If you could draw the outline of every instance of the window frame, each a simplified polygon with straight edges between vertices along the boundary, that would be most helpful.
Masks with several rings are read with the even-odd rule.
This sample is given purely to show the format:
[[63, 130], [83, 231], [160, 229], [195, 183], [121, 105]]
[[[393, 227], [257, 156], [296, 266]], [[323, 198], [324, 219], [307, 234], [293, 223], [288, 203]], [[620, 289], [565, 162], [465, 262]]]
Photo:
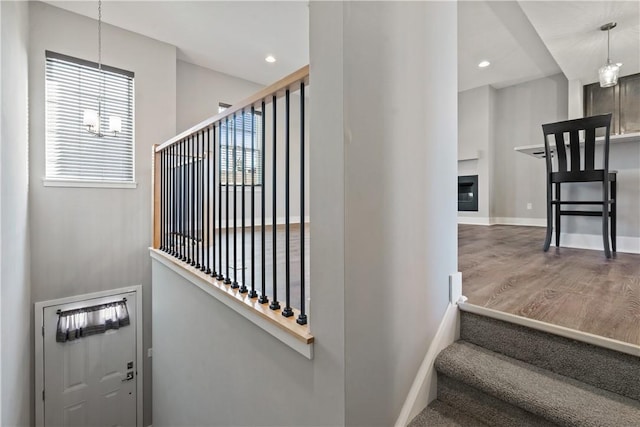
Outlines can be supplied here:
[[[259, 183], [245, 183], [244, 187], [249, 189], [252, 187], [259, 189], [263, 188], [264, 178], [264, 171], [260, 168]], [[230, 184], [226, 182], [222, 184], [222, 166], [220, 166], [218, 174], [219, 174], [218, 178], [221, 186], [224, 188], [235, 186], [236, 187], [243, 187], [242, 182], [238, 183]], [[256, 142], [260, 144], [260, 148], [253, 149], [260, 154], [260, 160], [265, 152], [262, 142], [259, 137], [260, 137], [256, 129]], [[230, 104], [219, 102], [218, 107], [218, 114], [233, 106]], [[254, 111], [255, 118], [262, 117], [262, 111]], [[220, 140], [220, 148], [219, 152], [222, 156], [222, 143]], [[229, 147], [228, 141], [224, 146]], [[251, 112], [246, 112], [242, 112], [246, 114], [251, 114]], [[228, 175], [230, 171], [226, 170], [226, 175]], [[247, 150], [251, 150], [250, 146]], [[250, 131], [244, 133], [251, 133]], [[222, 121], [221, 126], [222, 128]]]
[[45, 56], [44, 79], [45, 84], [44, 91], [45, 142], [45, 169], [42, 181], [45, 187], [99, 188], [129, 189], [133, 189], [137, 188], [136, 174], [136, 148], [135, 125], [135, 73], [130, 71], [107, 65], [101, 64], [102, 70], [112, 73], [120, 74], [131, 79], [130, 83], [131, 97], [131, 111], [130, 115], [131, 123], [131, 181], [104, 180], [89, 178], [85, 179], [79, 178], [67, 178], [56, 176], [47, 176], [47, 166], [49, 151], [49, 135], [48, 114], [49, 104], [47, 65], [50, 58], [54, 60], [59, 60], [83, 67], [93, 68], [98, 70], [99, 66], [98, 63], [83, 59], [47, 50], [45, 50]]

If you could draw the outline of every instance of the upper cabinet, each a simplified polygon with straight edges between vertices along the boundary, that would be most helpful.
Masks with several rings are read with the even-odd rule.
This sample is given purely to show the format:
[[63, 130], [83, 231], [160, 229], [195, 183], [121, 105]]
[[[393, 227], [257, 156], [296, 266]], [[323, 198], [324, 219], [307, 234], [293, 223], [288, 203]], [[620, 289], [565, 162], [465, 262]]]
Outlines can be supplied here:
[[619, 78], [617, 86], [602, 88], [596, 83], [584, 86], [584, 115], [589, 116], [609, 113], [613, 113], [611, 134], [625, 134], [635, 132], [640, 132], [640, 73]]

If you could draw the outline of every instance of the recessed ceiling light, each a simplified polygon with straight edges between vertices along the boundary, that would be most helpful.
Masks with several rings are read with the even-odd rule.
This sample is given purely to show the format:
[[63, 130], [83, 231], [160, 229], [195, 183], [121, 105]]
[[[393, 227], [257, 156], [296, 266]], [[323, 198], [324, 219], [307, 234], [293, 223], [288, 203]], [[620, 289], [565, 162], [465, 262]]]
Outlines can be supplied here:
[[478, 65], [478, 67], [483, 68], [488, 67], [490, 64], [490, 62], [486, 60], [481, 61]]
[[272, 63], [276, 62], [276, 58], [274, 56], [270, 55], [265, 58], [265, 61], [269, 63]]

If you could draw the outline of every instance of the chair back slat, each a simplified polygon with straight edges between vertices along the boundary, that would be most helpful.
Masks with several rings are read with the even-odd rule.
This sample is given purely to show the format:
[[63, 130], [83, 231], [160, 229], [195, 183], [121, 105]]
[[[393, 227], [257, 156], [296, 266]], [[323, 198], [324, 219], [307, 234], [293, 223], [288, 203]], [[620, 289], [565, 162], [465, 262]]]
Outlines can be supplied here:
[[570, 137], [570, 150], [571, 158], [570, 171], [577, 171], [581, 170], [581, 166], [580, 161], [581, 157], [580, 152], [580, 146], [579, 135], [577, 130], [573, 130], [569, 133]]
[[[594, 116], [542, 125], [544, 138], [546, 156], [551, 152], [549, 136], [554, 136], [558, 172], [567, 172], [578, 173], [595, 170], [596, 129], [605, 128], [604, 144], [602, 145], [603, 161], [602, 171], [608, 172], [608, 167], [610, 135], [610, 130], [612, 114]], [[579, 138], [580, 131], [584, 131], [584, 164], [581, 164], [581, 146]], [[565, 137], [565, 133], [569, 134], [570, 166], [568, 169]], [[547, 159], [547, 165], [548, 173], [552, 173], [552, 162]]]
[[566, 148], [565, 149], [564, 132], [556, 132], [555, 135], [556, 150], [557, 154], [558, 166], [558, 171], [567, 172]]
[[590, 128], [585, 130], [585, 161], [584, 170], [595, 170], [595, 142], [596, 132], [595, 128]]

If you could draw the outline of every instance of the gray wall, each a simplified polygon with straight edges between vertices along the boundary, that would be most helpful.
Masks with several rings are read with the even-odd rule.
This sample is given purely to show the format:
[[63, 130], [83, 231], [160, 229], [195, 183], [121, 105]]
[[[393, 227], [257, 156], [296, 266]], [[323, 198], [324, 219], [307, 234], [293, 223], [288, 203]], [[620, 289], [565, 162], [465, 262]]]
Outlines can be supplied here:
[[[344, 106], [344, 117], [331, 125], [344, 131], [344, 235], [332, 233], [335, 248], [344, 244], [346, 425], [393, 425], [448, 305], [448, 277], [457, 271], [456, 184], [457, 158], [457, 85], [456, 65], [457, 4], [448, 2], [345, 2], [340, 5], [343, 37], [341, 45], [319, 57], [311, 55], [311, 64], [326, 61], [342, 69], [344, 90], [314, 86], [314, 94], [327, 90], [333, 97], [333, 102], [317, 105], [317, 109], [329, 109], [341, 102]], [[311, 37], [336, 26], [330, 19], [315, 23], [311, 9]], [[312, 290], [327, 284], [311, 279]], [[321, 78], [312, 69], [312, 81], [315, 86]], [[313, 126], [321, 139], [326, 129]], [[314, 153], [324, 149], [321, 144], [313, 144]], [[339, 193], [326, 201], [332, 203], [340, 197]], [[335, 58], [342, 55], [342, 64]]]
[[33, 341], [29, 262], [28, 201], [28, 176], [27, 172], [29, 147], [28, 134], [28, 4], [24, 2], [1, 1], [0, 6], [0, 112], [0, 237], [0, 301], [1, 347], [0, 372], [1, 391], [0, 424], [4, 426], [26, 426], [32, 423], [33, 401], [30, 394], [33, 381], [31, 366]]
[[458, 160], [458, 175], [478, 175], [478, 212], [459, 212], [459, 217], [479, 217], [483, 219], [487, 219], [492, 216], [493, 181], [494, 163], [495, 124], [494, 117], [496, 91], [488, 85], [458, 93], [458, 150], [459, 158], [467, 160]]
[[[135, 161], [137, 189], [60, 188], [42, 186], [45, 169], [45, 49], [89, 60], [96, 60], [97, 21], [34, 1], [30, 6], [30, 27], [29, 82], [31, 147], [30, 152], [30, 211], [32, 260], [32, 301], [40, 301], [139, 284], [143, 286], [144, 351], [151, 345], [151, 266], [147, 248], [150, 244], [151, 180], [151, 146], [175, 135], [176, 105], [176, 51], [175, 47], [108, 25], [103, 25], [103, 63], [135, 72]], [[145, 359], [145, 411], [144, 424], [151, 424], [151, 359]]]
[[[494, 157], [495, 173], [493, 202], [495, 209], [495, 217], [546, 219], [546, 209], [545, 164], [542, 160], [514, 151], [514, 147], [543, 143], [541, 124], [567, 119], [568, 97], [568, 83], [563, 74], [548, 77], [497, 90], [496, 97], [496, 133]], [[527, 203], [532, 203], [532, 210], [527, 210]]]
[[176, 120], [177, 134], [218, 113], [218, 107], [219, 103], [233, 104], [261, 90], [264, 86], [259, 84], [182, 61], [178, 59], [176, 71]]
[[154, 339], [153, 426], [274, 426], [341, 425], [341, 410], [338, 398], [342, 391], [341, 371], [337, 360], [333, 359], [324, 339], [326, 335], [339, 334], [339, 330], [321, 332], [321, 324], [332, 320], [319, 321], [314, 360], [309, 360], [216, 300], [160, 263], [153, 261], [153, 307]]

